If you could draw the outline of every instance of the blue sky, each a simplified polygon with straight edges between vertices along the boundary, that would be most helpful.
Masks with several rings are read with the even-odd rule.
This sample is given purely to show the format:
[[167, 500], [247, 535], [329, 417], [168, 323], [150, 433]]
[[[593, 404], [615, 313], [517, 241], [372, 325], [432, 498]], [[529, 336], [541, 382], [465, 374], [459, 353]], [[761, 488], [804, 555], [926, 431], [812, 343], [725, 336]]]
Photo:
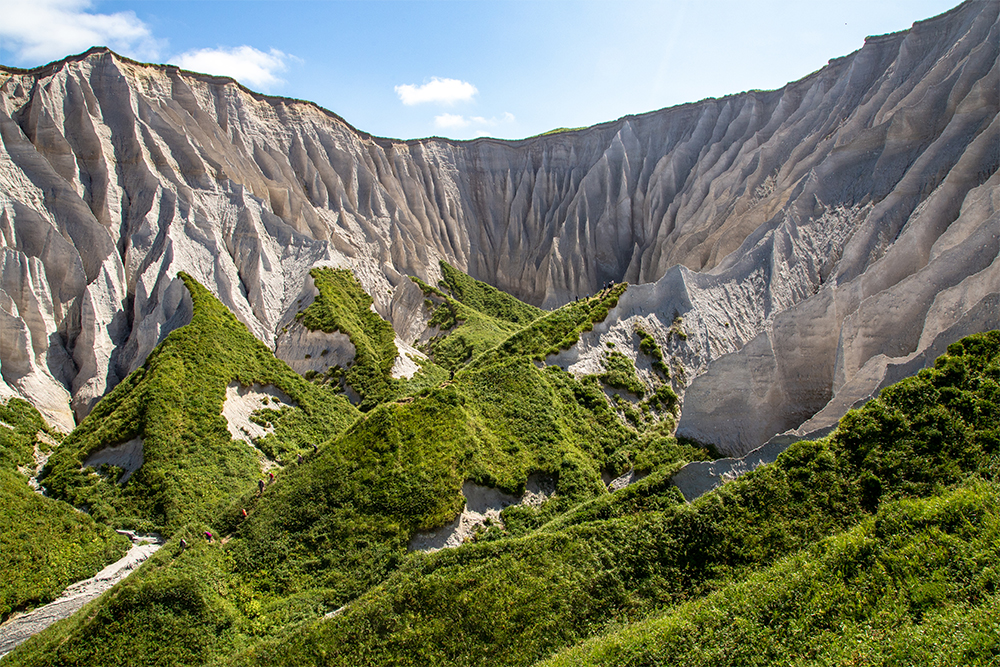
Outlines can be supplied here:
[[483, 135], [517, 139], [560, 127], [579, 127], [687, 102], [754, 89], [775, 89], [861, 47], [865, 36], [896, 31], [952, 8], [958, 0], [679, 0], [598, 2], [553, 0], [484, 1], [296, 0], [245, 1], [191, 0], [107, 1], [93, 0], [0, 0], [0, 63], [21, 67], [37, 66], [101, 43], [137, 60], [174, 63], [193, 70], [232, 75], [254, 90], [315, 101], [364, 131], [400, 139], [436, 135], [462, 139]]

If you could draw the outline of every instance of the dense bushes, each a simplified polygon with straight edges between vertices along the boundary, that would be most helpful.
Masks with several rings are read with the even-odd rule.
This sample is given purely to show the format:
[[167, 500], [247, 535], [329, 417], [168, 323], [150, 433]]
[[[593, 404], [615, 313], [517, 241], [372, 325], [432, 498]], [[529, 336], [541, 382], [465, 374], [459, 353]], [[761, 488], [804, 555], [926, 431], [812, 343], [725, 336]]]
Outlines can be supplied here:
[[[286, 460], [337, 434], [355, 420], [357, 412], [344, 398], [304, 380], [281, 361], [204, 288], [188, 276], [181, 274], [193, 300], [192, 322], [170, 333], [141, 367], [111, 391], [67, 438], [49, 461], [44, 482], [49, 492], [76, 505], [87, 507], [94, 518], [114, 526], [163, 530], [169, 535], [191, 521], [212, 522], [233, 499], [253, 489], [261, 473], [258, 455], [245, 442], [232, 440], [221, 412], [229, 383], [274, 385], [286, 393], [298, 406], [273, 418], [275, 431], [268, 448]], [[121, 444], [139, 436], [143, 439], [144, 464], [123, 487], [115, 483], [117, 475], [106, 478], [80, 466], [89, 455], [105, 447]]]
[[[687, 505], [669, 479], [683, 461], [707, 455], [670, 437], [667, 419], [635, 431], [618, 420], [595, 379], [582, 382], [556, 367], [541, 368], [535, 363], [607, 314], [624, 285], [538, 317], [489, 349], [455, 361], [455, 377], [374, 407], [340, 434], [331, 433], [301, 465], [287, 466], [261, 496], [236, 491], [211, 519], [226, 529], [225, 544], [196, 541], [197, 519], [178, 531], [197, 544], [183, 553], [173, 540], [136, 577], [68, 623], [52, 629], [6, 658], [12, 665], [137, 662], [168, 664], [527, 665], [542, 660], [654, 663], [675, 659], [690, 663], [842, 662], [870, 655], [903, 662], [985, 662], [996, 655], [996, 641], [978, 627], [995, 628], [998, 475], [1000, 470], [1000, 332], [965, 338], [932, 368], [883, 392], [877, 400], [845, 417], [837, 431], [825, 440], [793, 444], [771, 465], [760, 468]], [[442, 525], [462, 508], [461, 485], [466, 478], [517, 493], [533, 472], [556, 480], [556, 495], [539, 508], [510, 507], [503, 521], [460, 548], [429, 554], [407, 553], [413, 531]], [[129, 390], [154, 397], [152, 379], [169, 378], [187, 410], [160, 408], [180, 426], [210, 431], [221, 403], [193, 403], [184, 378], [222, 371], [189, 370], [187, 352], [214, 341], [199, 316], [208, 301], [194, 285], [196, 322], [161, 347], [142, 373], [127, 380]], [[433, 308], [448, 304], [455, 332], [478, 317], [478, 326], [515, 326], [429, 287]], [[631, 468], [651, 473], [631, 486], [608, 495], [599, 473], [618, 474]], [[476, 285], [457, 279], [451, 288], [486, 310], [506, 312]], [[228, 356], [240, 378], [261, 381], [271, 366]], [[288, 382], [285, 391], [303, 406], [327, 389]], [[672, 410], [677, 398], [662, 384], [653, 390], [658, 409]], [[230, 349], [241, 344], [221, 318], [212, 325]], [[114, 426], [124, 398], [102, 415]], [[945, 635], [948, 625], [963, 629], [965, 639]], [[137, 658], [123, 659], [126, 635]], [[88, 432], [70, 437], [80, 451]], [[895, 648], [874, 650], [882, 636]], [[146, 425], [147, 442], [160, 435]]]
[[109, 562], [121, 557], [128, 548], [128, 540], [64, 503], [38, 495], [29, 487], [26, 476], [16, 470], [18, 466], [34, 469], [34, 447], [49, 447], [36, 439], [36, 433], [49, 430], [38, 412], [27, 402], [14, 398], [0, 405], [0, 419], [6, 426], [0, 425], [0, 573], [0, 621], [5, 620], [12, 612], [51, 601], [70, 583], [93, 575]]
[[[305, 628], [276, 646], [261, 646], [236, 662], [249, 665], [262, 660], [283, 664], [329, 664], [467, 664], [526, 665], [599, 632], [657, 611], [675, 609], [682, 619], [714, 608], [716, 597], [733, 590], [737, 600], [782, 600], [781, 576], [753, 580], [741, 590], [738, 583], [762, 568], [781, 567], [780, 559], [799, 553], [805, 561], [817, 560], [830, 594], [814, 607], [854, 622], [879, 616], [879, 609], [896, 610], [895, 594], [871, 599], [835, 586], [843, 567], [854, 559], [858, 585], [878, 584], [881, 564], [855, 549], [823, 562], [823, 551], [802, 552], [825, 538], [842, 534], [828, 546], [863, 541], [916, 552], [926, 546], [938, 569], [957, 562], [966, 570], [957, 584], [934, 588], [940, 576], [932, 569], [927, 579], [913, 580], [921, 565], [892, 574], [906, 594], [923, 600], [912, 614], [899, 616], [914, 635], [928, 613], [964, 625], [996, 608], [994, 575], [989, 568], [996, 541], [962, 527], [964, 507], [972, 506], [983, 527], [996, 532], [997, 389], [1000, 372], [1000, 332], [966, 338], [933, 368], [899, 384], [867, 406], [848, 415], [832, 438], [793, 445], [772, 465], [760, 468], [689, 505], [677, 503], [676, 491], [657, 477], [620, 493], [622, 501], [591, 500], [583, 514], [521, 538], [489, 542], [412, 560], [334, 619]], [[678, 648], [716, 657], [712, 664], [743, 664], [749, 654], [734, 640], [731, 653], [715, 653], [689, 633]], [[941, 527], [910, 531], [911, 519], [953, 502], [960, 507], [932, 517]], [[939, 496], [968, 476], [985, 475], [991, 481], [950, 499]], [[954, 550], [939, 559], [934, 545], [945, 525], [956, 527], [966, 543], [939, 542]], [[790, 633], [811, 621], [788, 606], [790, 617], [775, 616]], [[904, 453], [920, 453], [917, 459], [889, 469], [886, 462], [895, 458], [897, 442]], [[767, 641], [767, 621], [756, 630], [740, 626], [752, 641]], [[972, 655], [995, 655], [995, 643], [967, 645]], [[795, 633], [804, 650], [827, 651]], [[931, 498], [927, 506], [907, 504], [906, 496]], [[939, 661], [947, 654], [925, 643], [927, 654]], [[730, 636], [731, 623], [715, 623], [726, 642]], [[692, 610], [676, 606], [701, 597], [706, 601]], [[958, 613], [947, 607], [949, 599], [964, 605]], [[877, 493], [862, 480], [877, 477]], [[639, 628], [636, 642], [654, 632]], [[969, 603], [967, 583], [972, 581], [974, 605]], [[940, 635], [944, 621], [927, 626]], [[833, 642], [834, 655], [849, 644]]]
[[346, 381], [362, 398], [360, 408], [365, 411], [399, 394], [390, 373], [398, 352], [394, 342], [395, 336], [392, 326], [371, 309], [373, 302], [348, 269], [315, 268], [310, 273], [318, 291], [316, 298], [302, 313], [301, 322], [306, 328], [331, 333], [335, 331], [347, 334], [355, 348], [355, 357], [346, 373]]
[[1000, 575], [992, 566], [1000, 556], [1000, 494], [996, 485], [979, 483], [924, 500], [887, 502], [876, 514], [849, 531], [827, 539], [741, 581], [734, 581], [716, 592], [559, 654], [544, 665], [746, 665], [813, 664], [988, 665], [1000, 657]]
[[488, 316], [523, 326], [544, 315], [545, 311], [525, 303], [487, 284], [474, 279], [441, 260], [440, 265], [442, 273], [441, 287], [449, 291], [454, 298], [463, 304]]
[[605, 354], [604, 361], [605, 371], [597, 377], [610, 387], [630, 392], [641, 399], [646, 391], [646, 387], [637, 376], [635, 367], [631, 359], [620, 352], [613, 351]]

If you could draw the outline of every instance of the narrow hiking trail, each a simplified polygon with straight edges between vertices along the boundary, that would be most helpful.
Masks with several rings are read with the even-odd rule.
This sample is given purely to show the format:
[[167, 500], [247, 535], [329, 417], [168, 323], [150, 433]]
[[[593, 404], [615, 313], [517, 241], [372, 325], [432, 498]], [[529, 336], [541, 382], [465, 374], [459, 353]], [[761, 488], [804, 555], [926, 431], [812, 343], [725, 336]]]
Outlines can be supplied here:
[[13, 616], [0, 626], [0, 660], [17, 646], [54, 623], [70, 616], [82, 607], [125, 578], [139, 565], [160, 549], [164, 542], [160, 536], [155, 534], [145, 535], [137, 534], [131, 531], [117, 531], [131, 538], [133, 545], [126, 555], [117, 561], [109, 565], [92, 577], [75, 583], [66, 588], [59, 598], [48, 604], [23, 614]]

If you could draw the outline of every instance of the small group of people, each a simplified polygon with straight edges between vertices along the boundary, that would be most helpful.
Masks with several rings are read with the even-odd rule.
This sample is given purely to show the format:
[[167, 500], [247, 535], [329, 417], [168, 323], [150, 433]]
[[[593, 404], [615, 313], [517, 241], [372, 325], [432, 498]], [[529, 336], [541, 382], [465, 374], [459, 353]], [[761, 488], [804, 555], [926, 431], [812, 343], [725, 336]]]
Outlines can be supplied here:
[[[599, 292], [599, 293], [608, 291], [615, 286], [615, 281], [611, 280], [606, 282]], [[581, 300], [579, 296], [575, 296], [574, 300], [577, 304]], [[592, 297], [584, 297], [584, 301], [588, 301], [587, 300]]]
[[[269, 471], [267, 481], [261, 478], [258, 482], [258, 495], [262, 495], [263, 492], [266, 486], [274, 482], [275, 476], [273, 471]], [[297, 455], [297, 463], [301, 465], [304, 461], [304, 458], [301, 453]], [[314, 443], [312, 446], [312, 450], [314, 457], [318, 452], [318, 446]], [[245, 509], [244, 511], [244, 517], [245, 515]]]

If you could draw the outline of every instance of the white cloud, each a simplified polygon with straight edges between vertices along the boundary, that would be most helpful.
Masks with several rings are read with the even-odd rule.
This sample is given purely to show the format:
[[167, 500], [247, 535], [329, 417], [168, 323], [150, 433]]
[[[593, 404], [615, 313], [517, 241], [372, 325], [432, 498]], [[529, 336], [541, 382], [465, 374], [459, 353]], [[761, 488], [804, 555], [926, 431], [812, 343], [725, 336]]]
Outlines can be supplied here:
[[84, 51], [93, 46], [107, 46], [121, 53], [138, 59], [153, 60], [158, 57], [161, 43], [153, 37], [148, 27], [131, 11], [103, 14], [91, 13], [92, 0], [0, 0], [0, 42], [21, 64], [36, 65]]
[[435, 127], [442, 129], [455, 129], [467, 127], [472, 123], [462, 115], [444, 113], [435, 117], [434, 122]]
[[429, 102], [435, 102], [450, 105], [462, 101], [471, 101], [478, 91], [475, 86], [470, 83], [455, 79], [432, 77], [430, 81], [420, 86], [409, 84], [400, 85], [395, 87], [395, 91], [404, 105], [409, 106]]
[[466, 117], [462, 115], [445, 113], [435, 117], [434, 124], [436, 128], [450, 130], [472, 127], [481, 128], [476, 132], [477, 136], [482, 136], [486, 134], [485, 128], [515, 122], [515, 116], [509, 112], [505, 112], [501, 117], [486, 118], [481, 116], [474, 116]]
[[250, 46], [244, 45], [232, 48], [200, 49], [188, 51], [173, 57], [171, 62], [184, 69], [208, 74], [228, 76], [250, 86], [266, 89], [283, 82], [276, 74], [285, 70], [291, 56], [275, 49], [264, 52]]

